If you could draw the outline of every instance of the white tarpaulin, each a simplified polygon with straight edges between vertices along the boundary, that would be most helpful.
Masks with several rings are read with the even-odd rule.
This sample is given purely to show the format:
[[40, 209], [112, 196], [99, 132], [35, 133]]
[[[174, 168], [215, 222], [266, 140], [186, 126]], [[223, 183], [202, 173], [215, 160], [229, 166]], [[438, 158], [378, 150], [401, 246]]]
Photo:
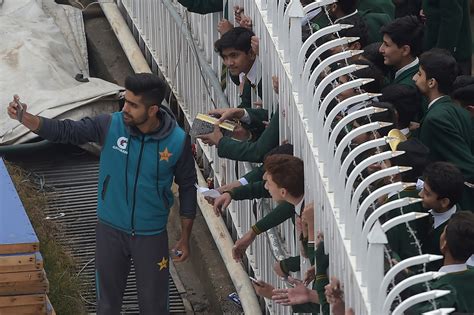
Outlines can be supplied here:
[[67, 117], [67, 112], [76, 111], [73, 116], [77, 117], [77, 109], [82, 106], [109, 96], [115, 96], [122, 88], [109, 82], [95, 78], [89, 78], [87, 82], [80, 82], [74, 78], [78, 73], [88, 78], [87, 52], [82, 21], [82, 14], [80, 10], [68, 6], [56, 5], [53, 0], [3, 0], [0, 5], [0, 144], [15, 143], [23, 142], [31, 138], [27, 129], [8, 117], [6, 109], [14, 94], [19, 94], [21, 102], [28, 104], [28, 112], [51, 118], [60, 116]]

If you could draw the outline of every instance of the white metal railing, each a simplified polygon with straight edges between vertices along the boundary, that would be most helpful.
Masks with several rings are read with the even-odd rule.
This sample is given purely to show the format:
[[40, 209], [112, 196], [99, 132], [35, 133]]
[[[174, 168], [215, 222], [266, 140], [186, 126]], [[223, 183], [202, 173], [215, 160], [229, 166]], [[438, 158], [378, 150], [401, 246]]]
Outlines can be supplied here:
[[[375, 94], [362, 94], [341, 102], [326, 116], [327, 105], [344, 89], [356, 88], [368, 83], [370, 79], [356, 79], [340, 86], [321, 99], [323, 89], [338, 76], [358, 70], [361, 66], [347, 66], [327, 76], [316, 86], [316, 80], [330, 64], [347, 59], [362, 52], [345, 50], [322, 61], [320, 56], [325, 50], [356, 40], [352, 38], [340, 38], [337, 32], [351, 26], [340, 24], [330, 25], [309, 37], [305, 43], [301, 43], [301, 20], [310, 7], [322, 9], [337, 0], [317, 0], [304, 9], [298, 0], [291, 0], [285, 9], [285, 1], [259, 0], [229, 0], [228, 4], [230, 21], [233, 19], [232, 7], [239, 4], [245, 8], [245, 14], [251, 17], [254, 31], [260, 40], [259, 58], [263, 80], [262, 104], [271, 110], [279, 103], [280, 125], [280, 141], [288, 141], [294, 145], [295, 154], [305, 161], [305, 201], [315, 203], [315, 228], [324, 232], [325, 248], [330, 257], [329, 275], [338, 277], [345, 285], [345, 301], [347, 306], [353, 308], [356, 314], [388, 314], [396, 294], [385, 294], [397, 273], [407, 267], [436, 260], [442, 257], [427, 254], [409, 258], [391, 267], [388, 272], [384, 274], [384, 249], [387, 242], [385, 232], [393, 226], [419, 218], [421, 214], [399, 216], [383, 225], [377, 220], [381, 214], [421, 200], [410, 198], [399, 199], [378, 207], [364, 222], [364, 211], [382, 194], [397, 192], [407, 187], [407, 183], [392, 183], [372, 192], [359, 204], [359, 199], [372, 183], [381, 178], [407, 171], [406, 167], [395, 166], [376, 172], [364, 179], [355, 190], [353, 186], [356, 179], [368, 165], [399, 155], [404, 152], [381, 152], [356, 164], [355, 159], [364, 152], [387, 143], [391, 139], [385, 138], [366, 142], [342, 159], [342, 153], [356, 136], [385, 127], [386, 123], [372, 122], [354, 129], [336, 144], [336, 137], [343, 127], [359, 117], [382, 111], [378, 108], [366, 106], [348, 115], [333, 128], [332, 119], [337, 112], [375, 97]], [[212, 45], [219, 38], [215, 27], [222, 17], [220, 13], [201, 15], [188, 13], [184, 8], [169, 0], [118, 0], [119, 5], [128, 19], [129, 25], [139, 40], [140, 46], [145, 48], [147, 60], [162, 72], [173, 90], [190, 124], [197, 113], [207, 112], [215, 107], [235, 106], [239, 103], [237, 87], [228, 80], [225, 96], [220, 89], [221, 62]], [[293, 231], [293, 225], [289, 220], [265, 237], [258, 237], [247, 252], [250, 264], [258, 277], [277, 286], [284, 285], [273, 272], [275, 244], [279, 238], [283, 239], [283, 251], [278, 252], [276, 259], [281, 259], [283, 255], [298, 253]], [[249, 165], [239, 163], [239, 174], [235, 174], [235, 162], [219, 159], [216, 150], [199, 143], [210, 164], [219, 185], [229, 183], [249, 169]], [[233, 203], [228, 216], [239, 237], [255, 223], [251, 202]], [[414, 296], [398, 305], [392, 314], [398, 314], [411, 305], [447, 294], [443, 291], [431, 291]], [[438, 273], [426, 273], [409, 278], [392, 289], [397, 290], [437, 277]], [[307, 59], [306, 53], [319, 37], [334, 32], [339, 38], [318, 47]], [[266, 301], [268, 313], [288, 313], [289, 309]], [[270, 76], [279, 76], [279, 95], [272, 93]], [[259, 204], [259, 218], [265, 213]], [[347, 174], [350, 165], [356, 166]]]

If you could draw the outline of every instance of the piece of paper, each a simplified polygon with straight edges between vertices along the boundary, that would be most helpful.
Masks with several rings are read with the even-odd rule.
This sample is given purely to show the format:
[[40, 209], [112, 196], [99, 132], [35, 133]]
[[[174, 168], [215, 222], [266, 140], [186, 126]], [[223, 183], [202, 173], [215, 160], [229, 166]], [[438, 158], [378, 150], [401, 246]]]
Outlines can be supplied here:
[[216, 198], [220, 196], [221, 194], [215, 189], [210, 189], [206, 187], [201, 187], [196, 184], [195, 183], [195, 187], [196, 187], [198, 192], [200, 193], [205, 197]]

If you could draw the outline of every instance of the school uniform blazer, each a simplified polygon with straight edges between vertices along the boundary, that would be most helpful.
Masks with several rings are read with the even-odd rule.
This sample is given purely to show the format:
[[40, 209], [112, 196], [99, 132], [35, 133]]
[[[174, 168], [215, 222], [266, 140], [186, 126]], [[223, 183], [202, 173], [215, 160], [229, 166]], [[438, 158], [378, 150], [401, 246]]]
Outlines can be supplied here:
[[[474, 182], [474, 168], [473, 137], [472, 133], [473, 129], [472, 125], [473, 121], [467, 111], [454, 103], [449, 96], [445, 96], [433, 104], [428, 110], [422, 119], [418, 137], [430, 150], [429, 157], [431, 161], [444, 161], [452, 163], [459, 168], [468, 182]], [[474, 195], [471, 189], [466, 187], [460, 204], [462, 209], [474, 211]]]
[[468, 61], [471, 57], [472, 52], [469, 5], [469, 0], [423, 0], [422, 7], [426, 17], [425, 40], [425, 49], [428, 50], [434, 47], [446, 49], [451, 52], [457, 61]]

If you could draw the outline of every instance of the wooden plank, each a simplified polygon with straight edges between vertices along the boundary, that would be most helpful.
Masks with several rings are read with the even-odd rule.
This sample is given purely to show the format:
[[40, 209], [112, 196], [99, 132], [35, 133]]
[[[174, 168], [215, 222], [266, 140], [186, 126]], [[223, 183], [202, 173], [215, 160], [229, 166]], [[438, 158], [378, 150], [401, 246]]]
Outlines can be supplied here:
[[9, 307], [25, 305], [32, 305], [43, 304], [45, 303], [47, 298], [45, 294], [35, 294], [33, 295], [29, 295], [7, 296], [0, 296], [0, 308], [5, 307]]
[[23, 265], [26, 264], [34, 264], [36, 255], [34, 254], [36, 253], [25, 253], [23, 254], [8, 254], [0, 255], [0, 266]]
[[[9, 265], [7, 262], [11, 262], [13, 261], [6, 258], [3, 264], [0, 262], [0, 273], [11, 272], [29, 271], [40, 270], [44, 268], [43, 259], [40, 253], [38, 252], [32, 254], [21, 254], [21, 256], [26, 256], [21, 258], [21, 262], [13, 260], [14, 264]], [[30, 257], [26, 255], [34, 255], [34, 260], [29, 263]], [[1, 262], [2, 257], [13, 256], [17, 255], [0, 255], [0, 260]], [[23, 262], [26, 261], [26, 263]]]
[[44, 302], [43, 304], [33, 305], [29, 305], [10, 307], [0, 308], [0, 315], [46, 315], [46, 306]]
[[0, 245], [0, 254], [6, 254], [25, 253], [38, 251], [39, 247], [39, 242], [33, 228], [20, 200], [2, 159], [0, 162]]
[[42, 270], [44, 275], [41, 281], [36, 280], [20, 281], [0, 282], [0, 295], [10, 295], [31, 294], [38, 294], [47, 293], [49, 289], [49, 283], [46, 277], [44, 270]]
[[12, 273], [0, 273], [0, 283], [11, 282], [39, 281], [40, 282], [44, 280], [45, 273], [40, 270], [38, 271], [14, 272]]

